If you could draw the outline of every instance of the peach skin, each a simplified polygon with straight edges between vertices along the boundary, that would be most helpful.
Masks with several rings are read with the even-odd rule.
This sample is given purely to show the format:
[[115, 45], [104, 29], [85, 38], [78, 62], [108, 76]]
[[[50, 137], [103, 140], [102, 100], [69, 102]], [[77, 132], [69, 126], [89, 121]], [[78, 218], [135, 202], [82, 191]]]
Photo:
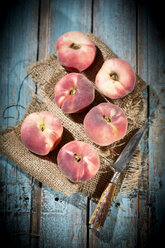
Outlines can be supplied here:
[[129, 63], [123, 60], [116, 58], [111, 58], [113, 59], [106, 60], [97, 74], [96, 77], [95, 81], [96, 85], [101, 93], [108, 97], [112, 99], [122, 98], [128, 94], [133, 91], [135, 84], [136, 76], [133, 70], [133, 69]]
[[57, 40], [56, 47], [57, 55], [59, 62], [66, 70], [71, 71], [77, 72], [81, 72], [88, 68], [93, 62], [95, 58], [96, 54], [96, 49], [95, 45], [86, 35], [81, 32], [77, 31], [71, 31], [73, 32], [68, 32], [64, 34]]
[[55, 100], [57, 104], [62, 110], [65, 113], [73, 113], [80, 112], [84, 110], [93, 102], [95, 95], [95, 90], [92, 83], [83, 75], [79, 73], [70, 73], [65, 76], [59, 81], [57, 83], [54, 90]]
[[86, 143], [79, 141], [71, 141], [63, 146], [60, 150], [57, 156], [57, 162], [59, 167], [61, 171], [67, 178], [73, 182], [84, 182], [88, 180], [94, 176], [97, 172], [98, 171], [100, 166], [100, 162], [99, 157], [95, 149], [90, 145]]
[[46, 155], [56, 147], [60, 141], [62, 137], [63, 129], [62, 125], [60, 121], [55, 115], [51, 113], [46, 111], [41, 111], [43, 112], [35, 112], [28, 115], [23, 122], [21, 128], [21, 138], [22, 142], [30, 151], [39, 155]]
[[86, 115], [84, 119], [84, 129], [87, 136], [95, 143], [101, 146], [105, 146], [109, 145], [118, 140], [122, 139], [125, 135], [127, 131], [127, 119], [123, 111], [117, 106], [113, 104], [109, 103], [102, 103], [92, 108]]

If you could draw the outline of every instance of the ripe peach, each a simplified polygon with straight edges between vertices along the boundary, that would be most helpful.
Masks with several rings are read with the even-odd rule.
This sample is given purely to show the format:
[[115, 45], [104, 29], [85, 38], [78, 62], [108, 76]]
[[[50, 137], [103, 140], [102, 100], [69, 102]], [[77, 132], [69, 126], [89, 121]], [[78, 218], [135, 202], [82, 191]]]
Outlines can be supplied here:
[[122, 110], [117, 106], [113, 104], [109, 103], [102, 103], [92, 108], [87, 114], [84, 119], [84, 129], [87, 136], [95, 143], [101, 146], [105, 146], [109, 145], [118, 140], [119, 140], [125, 136], [127, 129], [127, 119]]
[[113, 99], [121, 98], [125, 96], [129, 93], [133, 91], [135, 84], [136, 76], [133, 70], [133, 69], [129, 63], [123, 60], [117, 58], [113, 58], [104, 62], [104, 63], [99, 71], [96, 76], [95, 82], [97, 86], [101, 93], [110, 98]]
[[95, 58], [96, 54], [96, 49], [95, 45], [86, 35], [81, 32], [77, 31], [71, 31], [73, 32], [68, 32], [64, 34], [58, 39], [56, 44], [57, 56], [59, 61], [61, 65], [69, 71], [81, 72], [89, 67], [93, 62]]
[[56, 147], [60, 141], [62, 136], [63, 130], [63, 128], [60, 121], [55, 115], [51, 113], [46, 111], [41, 111], [43, 112], [35, 112], [28, 115], [23, 122], [21, 128], [21, 139], [24, 145], [31, 151], [39, 155], [46, 155]]
[[90, 145], [86, 143], [79, 141], [71, 141], [63, 146], [60, 150], [57, 156], [57, 162], [60, 169], [65, 176], [73, 182], [83, 182], [88, 180], [94, 176], [97, 172], [100, 166], [100, 162], [99, 157], [95, 149]]
[[71, 73], [64, 76], [60, 81], [59, 80], [55, 86], [54, 92], [55, 96], [55, 100], [58, 106], [66, 113], [74, 113], [82, 111], [88, 107], [93, 101], [95, 96], [95, 91], [93, 86], [91, 82], [83, 75], [79, 73]]

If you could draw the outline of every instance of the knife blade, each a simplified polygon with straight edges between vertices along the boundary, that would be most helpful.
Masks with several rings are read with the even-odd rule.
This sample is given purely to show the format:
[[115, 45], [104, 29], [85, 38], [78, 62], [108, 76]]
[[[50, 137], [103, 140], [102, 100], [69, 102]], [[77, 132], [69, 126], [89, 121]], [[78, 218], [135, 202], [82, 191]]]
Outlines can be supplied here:
[[119, 177], [121, 173], [126, 167], [135, 151], [138, 144], [147, 126], [147, 124], [146, 124], [136, 132], [129, 141], [123, 150], [118, 158], [115, 163], [109, 165], [112, 166], [115, 170], [115, 172], [111, 180], [108, 184], [103, 192], [95, 210], [92, 215], [89, 222], [89, 228], [92, 228], [98, 231], [100, 231], [102, 228], [109, 210], [110, 205], [111, 205], [116, 188], [116, 185]]
[[137, 146], [143, 134], [146, 127], [146, 125], [145, 125], [141, 128], [135, 133], [127, 144], [118, 158], [115, 162], [115, 163], [110, 165], [117, 171], [121, 173], [125, 168], [126, 166], [129, 162], [136, 149]]

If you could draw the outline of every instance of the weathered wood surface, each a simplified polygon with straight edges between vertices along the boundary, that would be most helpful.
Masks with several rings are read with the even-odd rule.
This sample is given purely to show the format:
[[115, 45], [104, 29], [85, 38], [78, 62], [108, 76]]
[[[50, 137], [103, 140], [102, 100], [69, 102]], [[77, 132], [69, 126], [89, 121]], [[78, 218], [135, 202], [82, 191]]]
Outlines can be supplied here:
[[[94, 5], [93, 24], [94, 22], [93, 29], [94, 34], [105, 42], [119, 57], [124, 59], [128, 61], [133, 67], [136, 72], [136, 3], [133, 1], [114, 1], [96, 1], [96, 4]], [[93, 235], [92, 231], [90, 231], [90, 247], [136, 247], [137, 241], [137, 221], [138, 217], [137, 213], [138, 211], [137, 196], [131, 199], [127, 197], [120, 197], [117, 202], [120, 206], [120, 208], [116, 207], [115, 202], [112, 206], [109, 212], [109, 216], [106, 221], [102, 232], [98, 235]], [[96, 205], [91, 202], [91, 211], [93, 211]]]
[[[14, 103], [18, 103], [26, 108], [31, 98], [31, 92], [34, 88], [32, 81], [29, 79], [22, 84], [21, 83], [26, 75], [26, 66], [33, 61], [36, 60], [37, 48], [38, 16], [38, 1], [30, 1], [26, 3], [26, 9], [23, 1], [19, 1], [18, 4], [10, 3], [6, 8], [6, 14], [2, 12], [3, 16], [2, 20], [0, 46], [0, 52], [1, 56], [0, 63], [1, 73], [0, 71], [1, 94], [1, 108], [4, 109], [5, 107]], [[0, 201], [1, 205], [0, 216], [0, 232], [5, 241], [5, 245], [7, 248], [7, 243], [10, 243], [10, 247], [18, 247], [18, 245], [28, 247], [29, 241], [31, 206], [32, 177], [25, 172], [20, 170], [13, 163], [3, 156], [1, 156], [0, 182], [1, 188]], [[5, 119], [1, 118], [1, 122], [2, 128], [16, 124], [17, 120], [21, 120], [25, 113], [25, 109], [21, 107], [13, 107], [5, 111], [4, 115], [14, 118]]]
[[[72, 247], [86, 247], [87, 239], [87, 228], [86, 224], [87, 206], [87, 200], [83, 195], [78, 194], [68, 198], [57, 192], [55, 192], [44, 186], [43, 185], [41, 195], [40, 224], [40, 241], [38, 245], [46, 247], [68, 247], [69, 244]], [[89, 31], [91, 26], [91, 1], [87, 0], [83, 1], [70, 1], [61, 0], [57, 1], [49, 1], [41, 1], [41, 11], [40, 20], [42, 24], [40, 28], [39, 44], [41, 44], [39, 48], [39, 59], [44, 57], [48, 54], [55, 52], [55, 45], [58, 38], [62, 34], [71, 30], [80, 30], [85, 33]]]
[[[165, 79], [164, 70], [165, 59], [164, 54], [165, 47], [161, 23], [162, 18], [157, 22], [157, 16], [151, 7], [142, 1], [107, 0], [77, 0], [50, 0], [33, 0], [25, 1], [19, 0], [7, 7], [3, 16], [1, 24], [0, 57], [1, 110], [11, 104], [16, 103], [26, 107], [31, 98], [31, 89], [37, 93], [37, 89], [30, 79], [26, 79], [22, 85], [22, 81], [26, 75], [25, 67], [32, 62], [44, 58], [49, 54], [55, 52], [55, 43], [61, 34], [68, 31], [77, 30], [84, 32], [92, 31], [97, 37], [101, 39], [120, 57], [130, 62], [137, 73], [149, 83], [148, 91], [144, 92], [148, 100], [148, 116], [154, 110], [158, 99], [159, 104], [155, 112], [155, 121], [142, 141], [141, 146], [147, 167], [146, 175], [147, 181], [142, 178], [138, 182], [136, 194], [132, 197], [128, 196], [120, 197], [112, 206], [102, 232], [97, 234], [88, 229], [87, 223], [96, 205], [87, 198], [80, 194], [76, 194], [68, 198], [61, 194], [46, 187], [20, 169], [5, 157], [1, 155], [0, 184], [0, 230], [3, 238], [13, 247], [116, 247], [130, 248], [139, 247], [147, 247], [161, 238], [164, 229], [165, 215], [165, 192], [164, 145], [165, 141], [164, 90]], [[17, 118], [1, 118], [1, 129], [14, 124], [24, 116], [25, 110], [21, 106], [6, 109], [3, 115]], [[161, 6], [157, 5], [156, 12], [161, 12]], [[141, 187], [144, 183], [145, 189], [142, 193]]]

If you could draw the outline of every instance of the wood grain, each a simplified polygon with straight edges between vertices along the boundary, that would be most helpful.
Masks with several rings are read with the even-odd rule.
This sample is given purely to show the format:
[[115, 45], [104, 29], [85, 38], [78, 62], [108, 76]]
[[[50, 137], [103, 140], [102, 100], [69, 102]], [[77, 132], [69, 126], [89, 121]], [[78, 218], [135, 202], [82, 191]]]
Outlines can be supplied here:
[[[5, 107], [14, 103], [26, 107], [31, 98], [31, 90], [34, 88], [31, 80], [25, 80], [23, 84], [22, 82], [26, 74], [26, 66], [36, 59], [37, 43], [37, 28], [38, 23], [37, 19], [38, 9], [37, 1], [28, 1], [25, 9], [24, 2], [20, 1], [16, 6], [12, 3], [8, 6], [4, 15], [3, 25], [1, 28], [0, 55], [1, 65], [0, 81], [1, 85], [1, 108], [4, 109]], [[28, 247], [29, 243], [30, 210], [31, 206], [31, 176], [17, 168], [13, 163], [3, 156], [2, 155], [1, 166], [1, 189], [2, 193], [0, 196], [1, 201], [0, 218], [1, 234], [5, 241], [14, 247]], [[1, 124], [3, 128], [16, 124], [16, 122], [22, 119], [26, 110], [19, 106], [17, 107], [13, 106], [5, 111], [3, 115], [13, 117], [11, 118], [1, 119]]]
[[[165, 204], [164, 199], [164, 184], [160, 183], [164, 181], [164, 170], [163, 166], [164, 162], [164, 145], [165, 137], [163, 134], [165, 125], [164, 120], [165, 120], [164, 105], [164, 88], [165, 76], [163, 71], [164, 57], [164, 44], [161, 20], [157, 14], [162, 12], [160, 1], [156, 6], [140, 3], [138, 7], [138, 24], [139, 22], [138, 31], [138, 52], [139, 74], [149, 83], [148, 90], [148, 115], [152, 120], [145, 143], [148, 142], [148, 149], [145, 151], [149, 153], [148, 162], [148, 181], [146, 184], [146, 190], [143, 194], [143, 198], [139, 200], [139, 236], [140, 234], [139, 245], [144, 248], [147, 244], [154, 245], [162, 244], [163, 236], [165, 214], [164, 209]], [[141, 180], [141, 184], [145, 182]]]
[[[134, 195], [121, 196], [113, 202], [104, 226], [100, 234], [88, 229], [87, 223], [97, 204], [80, 194], [73, 195], [69, 198], [43, 185], [23, 171], [1, 154], [0, 185], [0, 231], [1, 235], [11, 247], [88, 247], [100, 248], [116, 247], [128, 248], [137, 247], [141, 248], [159, 244], [163, 236], [165, 213], [165, 175], [164, 162], [165, 158], [164, 151], [165, 138], [164, 134], [165, 126], [165, 111], [164, 90], [165, 80], [164, 61], [165, 48], [162, 24], [163, 20], [162, 7], [159, 0], [156, 5], [148, 4], [144, 1], [110, 0], [82, 0], [78, 1], [72, 0], [32, 0], [26, 1], [18, 0], [6, 7], [0, 18], [2, 23], [0, 45], [0, 91], [1, 95], [0, 99], [1, 113], [1, 129], [13, 125], [23, 118], [27, 106], [31, 98], [31, 90], [37, 91], [36, 85], [29, 79], [23, 80], [26, 75], [25, 67], [31, 63], [55, 52], [55, 45], [58, 38], [65, 32], [76, 30], [84, 32], [91, 31], [104, 42], [121, 58], [127, 60], [141, 77], [149, 83], [148, 89], [144, 93], [147, 99], [148, 109], [148, 117], [155, 111], [152, 119], [153, 123], [146, 134], [141, 144], [141, 149], [143, 153], [144, 163], [147, 167], [138, 183], [137, 189]], [[3, 114], [3, 108], [14, 103], [18, 105], [6, 109]], [[142, 192], [141, 188], [146, 188]]]
[[[119, 57], [128, 61], [133, 67], [136, 71], [136, 7], [135, 2], [131, 1], [123, 1], [120, 0], [116, 1], [94, 1], [93, 24], [93, 28], [94, 34], [99, 38], [103, 40]], [[125, 197], [120, 197], [117, 201], [118, 205], [112, 204], [109, 214], [106, 220], [103, 228], [101, 234], [96, 234], [90, 231], [89, 247], [110, 247], [108, 246], [117, 247], [135, 247], [137, 240], [137, 196], [133, 198]], [[90, 216], [94, 210], [97, 205], [91, 202]]]
[[[148, 238], [149, 224], [148, 226], [149, 210], [150, 206], [148, 196], [149, 177], [148, 174], [149, 164], [149, 160], [148, 151], [149, 153], [148, 144], [148, 137], [149, 135], [148, 130], [144, 135], [144, 136], [141, 143], [141, 150], [143, 153], [143, 164], [146, 168], [143, 173], [141, 178], [139, 179], [138, 188], [138, 243], [137, 243], [139, 247], [147, 247], [148, 242]], [[147, 6], [143, 5], [139, 3], [137, 6], [137, 72], [147, 83], [148, 81], [148, 65], [147, 61], [148, 61], [147, 57], [148, 51], [146, 48], [148, 47], [148, 35], [146, 35], [148, 32], [148, 17]], [[146, 97], [146, 101], [147, 107], [148, 110], [146, 114], [146, 118], [148, 118], [149, 112], [149, 106], [148, 102], [149, 96], [148, 87], [144, 92], [144, 97]], [[141, 188], [143, 189], [141, 192]]]
[[163, 15], [163, 6], [159, 0], [157, 6], [149, 5], [147, 10], [148, 12], [148, 27], [148, 35], [147, 58], [148, 68], [149, 94], [149, 115], [153, 115], [152, 114], [154, 110], [153, 123], [150, 127], [149, 132], [149, 194], [148, 198], [150, 206], [149, 211], [149, 218], [148, 222], [149, 226], [149, 240], [151, 244], [160, 245], [164, 238], [165, 210], [165, 197], [164, 199], [165, 191], [165, 170], [164, 166], [165, 156], [164, 152], [165, 148], [165, 137], [164, 133], [165, 127], [165, 105], [164, 96], [165, 74], [164, 68], [165, 62], [165, 38], [163, 30], [162, 22], [163, 20], [161, 16], [160, 19], [158, 13]]
[[[39, 245], [46, 247], [68, 247], [68, 243], [70, 247], [86, 247], [87, 241], [87, 228], [86, 224], [87, 212], [87, 198], [80, 194], [73, 195], [72, 197], [68, 198], [61, 194], [50, 189], [45, 186], [42, 186], [41, 197], [40, 224], [40, 238]], [[85, 33], [90, 31], [91, 23], [91, 1], [41, 1], [40, 23], [39, 46], [39, 59], [45, 57], [49, 54], [55, 52], [55, 47], [57, 39], [64, 33], [70, 31], [78, 30]]]

